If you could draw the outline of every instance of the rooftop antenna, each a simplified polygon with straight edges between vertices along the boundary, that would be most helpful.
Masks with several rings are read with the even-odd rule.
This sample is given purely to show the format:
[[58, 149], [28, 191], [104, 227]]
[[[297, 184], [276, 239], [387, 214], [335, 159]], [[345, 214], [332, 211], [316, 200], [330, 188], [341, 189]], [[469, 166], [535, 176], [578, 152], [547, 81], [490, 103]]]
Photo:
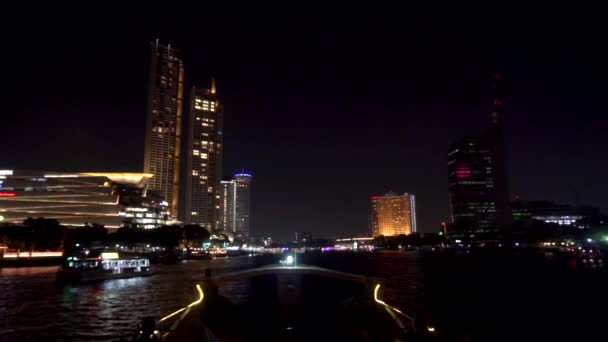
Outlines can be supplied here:
[[212, 77], [211, 88], [211, 94], [215, 94], [216, 92], [216, 86], [215, 79], [216, 78]]

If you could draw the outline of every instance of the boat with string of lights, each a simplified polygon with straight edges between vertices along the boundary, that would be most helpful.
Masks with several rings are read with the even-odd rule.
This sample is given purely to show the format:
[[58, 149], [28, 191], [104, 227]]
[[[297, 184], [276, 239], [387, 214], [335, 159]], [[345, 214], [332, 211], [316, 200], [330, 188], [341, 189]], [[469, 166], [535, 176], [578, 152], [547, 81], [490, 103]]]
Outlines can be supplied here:
[[103, 249], [83, 249], [75, 253], [71, 253], [66, 259], [57, 273], [57, 282], [62, 284], [69, 283], [88, 283], [114, 279], [148, 276], [152, 274], [149, 259], [134, 255], [133, 256], [123, 255], [116, 251], [110, 251]]

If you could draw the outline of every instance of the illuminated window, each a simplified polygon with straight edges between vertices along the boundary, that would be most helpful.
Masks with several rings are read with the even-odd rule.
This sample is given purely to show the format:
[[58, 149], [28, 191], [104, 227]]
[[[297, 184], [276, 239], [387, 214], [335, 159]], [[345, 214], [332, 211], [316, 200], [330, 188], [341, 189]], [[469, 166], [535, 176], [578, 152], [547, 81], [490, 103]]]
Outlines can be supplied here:
[[213, 192], [213, 187], [211, 186], [208, 187], [208, 192], [211, 193]]
[[198, 176], [199, 174], [198, 170], [192, 170], [192, 175], [194, 176]]
[[208, 141], [202, 140], [201, 143], [202, 145], [206, 145], [210, 142]]
[[198, 214], [199, 213], [194, 211], [192, 212], [191, 213], [192, 216], [197, 216]]
[[208, 159], [208, 154], [206, 153], [201, 153], [200, 155], [202, 159]]
[[200, 151], [195, 149], [194, 151], [193, 149], [193, 155], [195, 156], [199, 156], [200, 155]]
[[203, 107], [197, 104], [195, 104], [195, 109], [202, 110], [203, 110]]
[[202, 136], [207, 137], [209, 136], [209, 133], [202, 133]]
[[207, 127], [209, 126], [209, 124], [205, 122], [204, 123], [203, 121], [202, 126]]
[[200, 117], [196, 117], [196, 120], [199, 121], [202, 119]]

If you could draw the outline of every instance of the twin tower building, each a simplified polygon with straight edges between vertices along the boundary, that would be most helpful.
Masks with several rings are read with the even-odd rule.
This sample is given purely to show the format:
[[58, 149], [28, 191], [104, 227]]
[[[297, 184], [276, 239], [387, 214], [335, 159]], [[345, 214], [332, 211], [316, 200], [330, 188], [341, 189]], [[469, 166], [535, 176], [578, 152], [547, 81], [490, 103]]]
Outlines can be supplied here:
[[[188, 98], [184, 98], [184, 64], [177, 51], [169, 45], [163, 47], [158, 41], [151, 43], [151, 58], [146, 123], [144, 172], [153, 174], [148, 186], [148, 196], [156, 196], [168, 202], [170, 214], [187, 224], [198, 224], [208, 229], [248, 236], [250, 219], [250, 192], [251, 174], [243, 172], [235, 174], [231, 180], [222, 180], [223, 130], [223, 109], [218, 98], [214, 79], [209, 88], [192, 87]], [[187, 107], [187, 115], [183, 114]]]

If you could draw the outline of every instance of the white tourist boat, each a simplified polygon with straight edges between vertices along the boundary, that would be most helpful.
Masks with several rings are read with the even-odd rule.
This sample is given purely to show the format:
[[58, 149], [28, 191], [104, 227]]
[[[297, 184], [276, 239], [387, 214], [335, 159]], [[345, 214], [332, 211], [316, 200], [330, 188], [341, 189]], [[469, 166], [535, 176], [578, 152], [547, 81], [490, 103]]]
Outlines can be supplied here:
[[115, 279], [147, 276], [152, 274], [149, 259], [141, 257], [123, 257], [117, 252], [97, 252], [85, 250], [81, 254], [68, 256], [57, 274], [57, 281], [61, 283], [87, 283]]

